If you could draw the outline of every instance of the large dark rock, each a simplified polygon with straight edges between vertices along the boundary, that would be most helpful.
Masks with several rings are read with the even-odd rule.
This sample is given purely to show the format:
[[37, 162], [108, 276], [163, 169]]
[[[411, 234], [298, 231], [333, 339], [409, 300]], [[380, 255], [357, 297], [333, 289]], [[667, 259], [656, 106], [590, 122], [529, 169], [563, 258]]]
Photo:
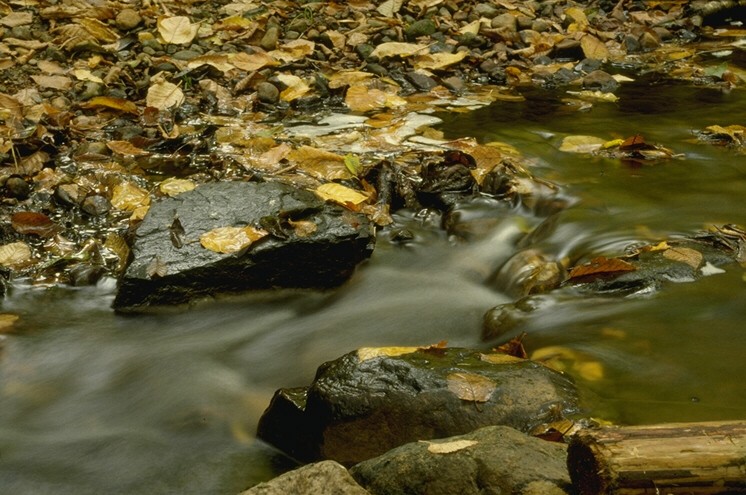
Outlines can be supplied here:
[[434, 495], [484, 495], [488, 494], [521, 495], [565, 495], [572, 492], [569, 474], [566, 465], [566, 445], [549, 442], [528, 436], [514, 429], [502, 425], [479, 429], [466, 435], [430, 442], [416, 442], [405, 445], [352, 467], [350, 471], [354, 478], [373, 495], [425, 494]]
[[[258, 288], [292, 287], [297, 288], [323, 288], [340, 284], [349, 277], [356, 265], [370, 255], [374, 238], [366, 217], [323, 201], [310, 191], [300, 190], [281, 183], [223, 182], [202, 185], [193, 190], [154, 204], [137, 230], [132, 248], [133, 258], [121, 281], [113, 306], [119, 311], [132, 311], [155, 305], [186, 303], [198, 297]], [[207, 249], [200, 244], [201, 235], [215, 228], [252, 226], [271, 232], [241, 252], [224, 254]], [[312, 231], [294, 229], [301, 220], [305, 226], [314, 225]]]
[[364, 348], [322, 365], [309, 389], [287, 389], [278, 391], [259, 422], [258, 436], [300, 460], [331, 459], [349, 465], [374, 457], [404, 443], [463, 434], [487, 425], [507, 425], [526, 431], [576, 409], [576, 390], [568, 378], [537, 363], [497, 353], [482, 353], [474, 350], [454, 348]]

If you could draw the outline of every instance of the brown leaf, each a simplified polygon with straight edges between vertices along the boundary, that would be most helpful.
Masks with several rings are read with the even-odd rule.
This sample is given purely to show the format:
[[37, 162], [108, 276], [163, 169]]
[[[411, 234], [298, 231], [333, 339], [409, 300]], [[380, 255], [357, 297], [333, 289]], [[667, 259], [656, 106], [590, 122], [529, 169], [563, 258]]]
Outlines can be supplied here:
[[364, 113], [373, 110], [379, 109], [385, 106], [387, 98], [387, 94], [381, 90], [376, 88], [369, 88], [360, 84], [355, 84], [348, 88], [345, 98], [345, 104], [354, 112]]
[[176, 44], [187, 44], [192, 42], [199, 29], [199, 24], [192, 24], [189, 18], [184, 16], [175, 16], [173, 17], [160, 17], [157, 22], [158, 32], [165, 43]]
[[129, 182], [125, 182], [116, 185], [113, 189], [111, 201], [112, 206], [118, 209], [128, 211], [133, 211], [142, 206], [146, 206], [150, 204], [150, 196], [147, 190], [141, 188]]
[[237, 68], [248, 72], [252, 72], [260, 69], [266, 66], [272, 66], [279, 65], [279, 63], [275, 58], [264, 52], [258, 50], [250, 54], [243, 52], [232, 54], [229, 57], [230, 63]]
[[315, 233], [318, 227], [315, 222], [308, 220], [303, 220], [293, 221], [292, 219], [288, 219], [288, 223], [293, 229], [296, 236], [303, 238]]
[[522, 340], [528, 335], [524, 332], [519, 335], [520, 336], [515, 337], [509, 341], [497, 347], [495, 350], [511, 356], [523, 359], [527, 359], [528, 355], [523, 345]]
[[117, 154], [128, 156], [140, 156], [147, 155], [150, 153], [138, 147], [127, 141], [116, 140], [114, 141], [109, 141], [105, 144], [110, 150]]
[[630, 263], [618, 258], [607, 259], [606, 257], [600, 256], [593, 259], [589, 262], [572, 268], [569, 273], [569, 279], [574, 279], [594, 275], [601, 275], [622, 272], [633, 271], [637, 268]]
[[72, 80], [66, 76], [54, 75], [32, 75], [31, 77], [40, 87], [53, 89], [64, 90], [70, 89], [72, 86]]
[[213, 229], [205, 233], [200, 236], [200, 243], [206, 249], [216, 252], [226, 254], [231, 254], [239, 252], [248, 247], [256, 241], [268, 235], [266, 231], [249, 226], [243, 227], [221, 227]]
[[31, 24], [33, 20], [33, 15], [29, 12], [12, 12], [0, 19], [0, 24], [5, 26], [11, 28], [24, 25]]
[[426, 45], [398, 42], [386, 42], [378, 45], [371, 54], [371, 56], [381, 58], [398, 56], [401, 57], [408, 57], [417, 54], [422, 54], [427, 53], [428, 46]]
[[668, 259], [671, 260], [684, 263], [696, 270], [701, 266], [704, 260], [702, 253], [694, 249], [683, 247], [672, 247], [663, 252], [663, 256]]
[[75, 21], [84, 27], [87, 32], [97, 40], [104, 43], [112, 43], [118, 40], [119, 38], [118, 34], [101, 21], [91, 18], [85, 18]]
[[343, 179], [349, 179], [351, 176], [344, 163], [344, 157], [328, 151], [309, 146], [302, 146], [297, 149], [290, 152], [287, 156], [288, 160], [297, 164], [298, 168], [315, 177], [326, 180]]
[[40, 237], [48, 237], [54, 234], [56, 229], [56, 225], [46, 214], [35, 212], [18, 212], [11, 215], [11, 225], [16, 232], [26, 235], [36, 235]]
[[604, 43], [594, 36], [590, 34], [584, 34], [580, 41], [583, 52], [586, 57], [598, 60], [605, 61], [610, 57], [610, 52]]
[[448, 390], [458, 396], [461, 400], [477, 402], [487, 402], [496, 388], [496, 383], [487, 377], [474, 373], [460, 372], [457, 372], [447, 375], [447, 384]]
[[97, 96], [80, 105], [83, 108], [107, 108], [137, 115], [138, 113], [137, 106], [132, 102], [122, 98], [103, 96]]

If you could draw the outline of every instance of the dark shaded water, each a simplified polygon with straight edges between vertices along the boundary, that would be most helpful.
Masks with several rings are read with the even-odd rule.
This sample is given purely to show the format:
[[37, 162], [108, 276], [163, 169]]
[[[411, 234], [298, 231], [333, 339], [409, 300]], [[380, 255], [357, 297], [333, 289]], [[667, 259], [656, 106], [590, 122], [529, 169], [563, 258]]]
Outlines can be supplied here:
[[[501, 103], [468, 115], [444, 116], [448, 133], [511, 143], [535, 162], [533, 172], [561, 185], [578, 203], [558, 215], [532, 246], [516, 247], [522, 229], [541, 220], [525, 213], [498, 211], [486, 200], [480, 214], [498, 218], [489, 232], [470, 243], [456, 245], [417, 219], [406, 219], [419, 237], [410, 247], [397, 247], [382, 239], [372, 259], [343, 287], [327, 294], [292, 292], [257, 295], [249, 300], [219, 303], [179, 314], [136, 317], [118, 317], [108, 309], [114, 292], [111, 284], [76, 290], [17, 289], [2, 305], [2, 311], [21, 314], [18, 332], [5, 339], [0, 361], [0, 492], [18, 494], [233, 494], [288, 467], [288, 462], [253, 437], [256, 423], [275, 388], [306, 384], [320, 363], [363, 345], [421, 345], [446, 340], [453, 346], [487, 346], [480, 339], [482, 314], [492, 306], [512, 300], [482, 282], [520, 249], [530, 247], [573, 259], [599, 254], [616, 254], [634, 241], [648, 241], [724, 223], [746, 224], [746, 159], [732, 151], [694, 142], [692, 131], [713, 124], [743, 124], [746, 108], [745, 94], [685, 87], [635, 85], [621, 89], [619, 103], [598, 103], [587, 112], [575, 112], [555, 96], [535, 94], [526, 103]], [[670, 283], [659, 293], [628, 299], [588, 299], [563, 290], [537, 298], [537, 308], [512, 332], [526, 331], [529, 350], [558, 345], [571, 356], [568, 370], [587, 393], [587, 414], [625, 423], [746, 418], [746, 396], [741, 378], [746, 370], [746, 299], [744, 269], [734, 266], [693, 283]], [[638, 134], [686, 155], [683, 159], [635, 168], [613, 161], [559, 152], [557, 147], [565, 135], [589, 134], [608, 139]], [[603, 377], [583, 375], [582, 363], [599, 363]]]

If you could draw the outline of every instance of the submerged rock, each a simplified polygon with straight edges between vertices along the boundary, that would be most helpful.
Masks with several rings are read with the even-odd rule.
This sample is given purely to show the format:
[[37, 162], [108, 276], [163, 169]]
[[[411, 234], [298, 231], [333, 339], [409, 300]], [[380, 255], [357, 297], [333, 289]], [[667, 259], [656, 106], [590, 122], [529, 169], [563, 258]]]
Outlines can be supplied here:
[[566, 465], [566, 446], [528, 436], [512, 428], [503, 426], [493, 426], [479, 429], [466, 435], [429, 442], [413, 442], [397, 448], [377, 457], [358, 464], [350, 470], [354, 478], [371, 493], [378, 495], [396, 495], [406, 493], [426, 493], [430, 495], [471, 495], [494, 494], [529, 495], [562, 495], [572, 493], [570, 479]]
[[460, 348], [395, 348], [363, 348], [321, 366], [312, 384], [306, 389], [279, 390], [259, 422], [258, 436], [300, 460], [331, 459], [349, 465], [374, 457], [404, 443], [463, 434], [487, 425], [507, 425], [525, 431], [576, 409], [576, 390], [568, 378], [537, 363], [499, 353], [486, 353]]
[[[283, 287], [306, 288], [324, 288], [340, 284], [348, 278], [357, 264], [370, 255], [374, 239], [366, 217], [323, 201], [311, 192], [279, 183], [226, 182], [206, 184], [190, 191], [154, 204], [137, 230], [132, 247], [133, 257], [120, 283], [114, 306], [118, 311], [134, 311], [151, 305], [182, 304], [202, 296], [239, 292], [251, 289]], [[249, 246], [234, 253], [221, 253], [204, 247], [201, 242], [202, 235], [219, 227], [247, 227], [265, 230], [268, 234]]]
[[303, 495], [369, 495], [368, 491], [359, 486], [344, 467], [333, 461], [325, 461], [314, 464], [310, 464], [284, 474], [267, 482], [255, 486], [248, 490], [241, 493], [241, 495], [286, 495], [290, 494]]

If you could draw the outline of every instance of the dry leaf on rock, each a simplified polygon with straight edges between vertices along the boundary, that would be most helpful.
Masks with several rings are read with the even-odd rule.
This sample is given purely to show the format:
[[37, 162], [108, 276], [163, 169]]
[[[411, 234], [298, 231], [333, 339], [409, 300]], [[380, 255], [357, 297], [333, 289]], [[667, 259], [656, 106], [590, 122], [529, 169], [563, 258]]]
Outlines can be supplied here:
[[604, 61], [608, 60], [610, 56], [610, 52], [604, 43], [594, 36], [590, 34], [584, 34], [580, 41], [584, 55], [588, 58]]
[[376, 8], [377, 12], [386, 17], [394, 17], [395, 14], [398, 13], [403, 3], [403, 0], [386, 0], [382, 3]]
[[241, 251], [260, 239], [269, 234], [266, 231], [249, 226], [243, 227], [221, 227], [208, 231], [200, 236], [200, 243], [205, 249], [224, 254], [232, 254]]
[[104, 84], [104, 81], [99, 77], [92, 74], [90, 70], [84, 69], [74, 69], [73, 74], [78, 80], [83, 81], [92, 82], [100, 84]]
[[204, 65], [209, 65], [224, 73], [226, 73], [236, 68], [229, 60], [229, 56], [226, 54], [211, 54], [209, 55], [203, 55], [192, 59], [187, 63], [187, 67], [191, 69], [200, 67]]
[[354, 85], [365, 81], [373, 77], [373, 73], [358, 71], [340, 71], [329, 77], [328, 85], [330, 89], [335, 89], [346, 86]]
[[359, 205], [367, 201], [368, 196], [354, 189], [335, 183], [327, 183], [318, 187], [314, 192], [320, 197], [325, 200], [331, 201], [354, 210], [356, 210]]
[[151, 85], [146, 96], [146, 102], [147, 106], [157, 108], [160, 110], [166, 110], [173, 107], [178, 107], [184, 102], [185, 98], [184, 94], [178, 86], [172, 83], [165, 81], [158, 81]]
[[72, 80], [66, 76], [54, 75], [32, 75], [31, 77], [41, 88], [45, 88], [61, 90], [69, 90], [72, 86]]
[[160, 36], [165, 43], [174, 44], [190, 44], [197, 34], [199, 28], [199, 24], [193, 24], [189, 18], [185, 16], [174, 16], [172, 17], [160, 17], [157, 22], [158, 30]]
[[159, 190], [170, 197], [173, 197], [196, 188], [196, 184], [193, 180], [174, 178], [173, 177], [165, 180], [159, 184]]
[[462, 400], [477, 402], [487, 402], [491, 397], [497, 386], [495, 382], [488, 378], [479, 374], [463, 372], [450, 373], [447, 377], [447, 386], [449, 390]]
[[111, 200], [112, 206], [118, 209], [128, 211], [134, 211], [139, 207], [145, 206], [150, 204], [150, 196], [147, 190], [141, 188], [129, 182], [124, 182], [114, 186]]
[[613, 258], [609, 259], [603, 256], [600, 256], [593, 259], [589, 262], [572, 268], [569, 273], [569, 279], [573, 279], [595, 275], [600, 275], [631, 271], [636, 270], [635, 266], [628, 262], [618, 258]]
[[397, 56], [402, 57], [408, 57], [417, 54], [425, 54], [429, 47], [427, 45], [399, 42], [385, 42], [376, 47], [371, 54], [372, 57], [384, 58]]
[[663, 256], [668, 259], [671, 260], [684, 263], [696, 270], [701, 266], [704, 260], [702, 253], [694, 249], [683, 247], [671, 247], [663, 252]]
[[451, 441], [439, 443], [430, 443], [427, 450], [431, 453], [438, 454], [446, 454], [462, 450], [472, 446], [478, 444], [478, 441], [472, 440], [454, 440], [456, 441]]
[[380, 357], [395, 357], [416, 352], [421, 348], [415, 347], [364, 347], [357, 350], [357, 355], [360, 362]]
[[16, 242], [7, 244], [0, 245], [0, 266], [12, 268], [18, 268], [27, 264], [31, 261], [32, 255], [30, 247], [25, 242]]
[[7, 15], [1, 18], [0, 19], [0, 25], [2, 25], [11, 28], [25, 25], [33, 23], [33, 15], [29, 12], [12, 12]]
[[305, 95], [311, 88], [303, 79], [297, 76], [289, 74], [277, 74], [276, 78], [287, 87], [280, 94], [280, 98], [284, 101], [290, 102]]
[[86, 31], [98, 41], [105, 43], [113, 43], [119, 39], [119, 35], [100, 20], [86, 17], [81, 19], [76, 20], [77, 23], [83, 26]]

